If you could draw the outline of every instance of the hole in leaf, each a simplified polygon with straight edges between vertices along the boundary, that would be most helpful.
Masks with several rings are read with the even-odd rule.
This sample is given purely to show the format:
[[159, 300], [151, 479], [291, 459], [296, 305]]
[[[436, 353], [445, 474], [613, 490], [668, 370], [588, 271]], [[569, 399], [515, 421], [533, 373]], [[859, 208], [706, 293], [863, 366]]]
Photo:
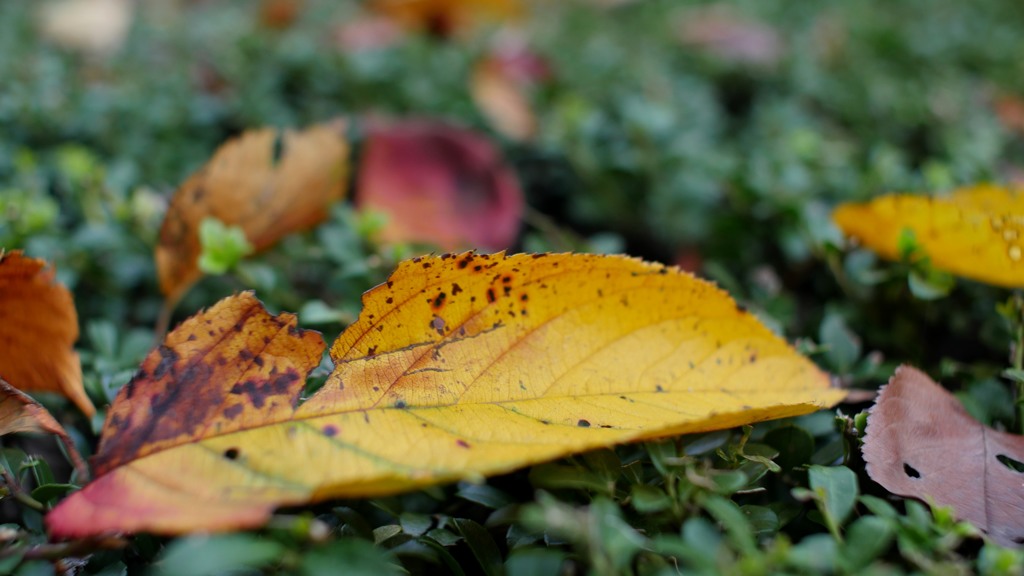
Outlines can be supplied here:
[[230, 460], [236, 460], [240, 455], [239, 449], [235, 448], [230, 448], [224, 451], [224, 457]]
[[284, 153], [284, 135], [282, 131], [278, 130], [275, 134], [272, 151], [272, 165], [276, 166], [282, 158]]
[[1000, 454], [996, 456], [997, 460], [1009, 469], [1015, 472], [1024, 473], [1024, 463], [1005, 455]]
[[921, 474], [917, 470], [906, 463], [904, 463], [903, 468], [904, 472], [911, 478], [920, 478]]

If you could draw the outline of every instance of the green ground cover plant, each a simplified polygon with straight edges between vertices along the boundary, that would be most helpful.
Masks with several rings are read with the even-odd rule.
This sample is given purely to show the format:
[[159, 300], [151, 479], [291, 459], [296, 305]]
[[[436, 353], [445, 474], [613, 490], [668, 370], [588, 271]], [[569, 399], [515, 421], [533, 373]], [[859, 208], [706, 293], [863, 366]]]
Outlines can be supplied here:
[[[235, 292], [252, 289], [272, 312], [291, 311], [331, 342], [359, 316], [361, 293], [385, 281], [402, 259], [448, 249], [429, 242], [385, 240], [388, 214], [356, 206], [353, 193], [330, 208], [326, 220], [257, 254], [238, 228], [207, 220], [201, 230], [203, 278], [170, 310], [165, 306], [153, 254], [170, 197], [228, 139], [258, 127], [301, 128], [343, 116], [351, 152], [347, 185], [354, 188], [378, 118], [440, 118], [487, 136], [515, 172], [526, 201], [513, 251], [623, 253], [684, 267], [726, 289], [740, 304], [857, 394], [834, 410], [733, 429], [598, 450], [476, 482], [459, 482], [391, 497], [340, 500], [279, 510], [262, 530], [169, 538], [145, 534], [90, 541], [50, 542], [43, 514], [83, 484], [52, 444], [20, 437], [3, 437], [6, 496], [0, 504], [0, 570], [7, 573], [188, 574], [393, 573], [510, 574], [786, 574], [1023, 573], [1023, 553], [992, 543], [946, 508], [894, 497], [867, 477], [860, 449], [871, 394], [904, 362], [915, 365], [950, 387], [974, 418], [997, 429], [1020, 432], [1015, 401], [1024, 333], [1019, 292], [952, 277], [918, 256], [914, 237], [903, 239], [901, 262], [888, 262], [846, 240], [830, 218], [835, 205], [897, 191], [939, 192], [979, 182], [1019, 181], [1024, 132], [1013, 112], [1024, 92], [1024, 9], [1011, 0], [806, 3], [783, 0], [715, 4], [664, 1], [536, 3], [515, 26], [545, 70], [527, 92], [536, 127], [528, 138], [503, 135], [474, 99], [473, 76], [509, 24], [493, 24], [449, 37], [430, 30], [404, 32], [385, 46], [353, 47], [352, 27], [370, 27], [368, 4], [306, 0], [288, 25], [270, 26], [257, 3], [206, 2], [140, 3], [122, 46], [107, 54], [70, 49], [42, 33], [36, 1], [0, 2], [0, 247], [50, 261], [73, 296], [82, 330], [78, 344], [85, 387], [98, 413], [89, 419], [61, 396], [38, 395], [85, 456], [94, 454], [108, 406], [157, 342], [162, 314], [173, 325]], [[326, 359], [308, 378], [310, 392], [323, 384], [333, 368]], [[717, 26], [734, 33], [713, 41], [695, 32]], [[742, 39], [767, 38], [749, 57]]]

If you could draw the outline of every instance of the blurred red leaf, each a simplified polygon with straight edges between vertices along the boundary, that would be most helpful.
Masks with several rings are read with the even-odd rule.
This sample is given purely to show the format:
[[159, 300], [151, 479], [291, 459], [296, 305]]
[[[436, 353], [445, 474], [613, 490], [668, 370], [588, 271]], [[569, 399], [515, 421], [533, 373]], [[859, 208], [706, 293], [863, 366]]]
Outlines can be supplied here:
[[388, 215], [388, 222], [381, 234], [385, 242], [419, 242], [433, 244], [445, 250], [472, 248], [495, 250], [509, 247], [515, 241], [524, 207], [523, 195], [515, 175], [505, 163], [497, 147], [483, 135], [465, 128], [437, 121], [413, 120], [398, 123], [370, 122], [355, 197], [358, 208], [381, 211]]

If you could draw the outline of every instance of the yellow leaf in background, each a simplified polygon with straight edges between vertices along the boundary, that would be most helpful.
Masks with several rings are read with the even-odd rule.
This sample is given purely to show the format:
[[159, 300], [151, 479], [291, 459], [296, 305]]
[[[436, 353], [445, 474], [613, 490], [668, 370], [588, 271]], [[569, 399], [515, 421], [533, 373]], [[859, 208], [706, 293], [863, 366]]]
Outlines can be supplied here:
[[56, 280], [55, 270], [43, 260], [25, 257], [21, 251], [4, 252], [0, 248], [0, 377], [22, 391], [58, 393], [68, 398], [87, 416], [91, 417], [96, 410], [84, 389], [80, 361], [74, 345], [79, 335], [77, 312], [70, 291]]
[[1018, 190], [992, 185], [979, 185], [955, 191], [948, 196], [885, 195], [865, 203], [849, 203], [839, 206], [832, 217], [844, 233], [857, 239], [868, 248], [891, 260], [899, 259], [899, 239], [904, 228], [913, 231], [917, 243], [930, 258], [934, 267], [962, 276], [995, 285], [1010, 287], [1024, 287], [1024, 195]]
[[202, 274], [197, 263], [201, 250], [198, 228], [205, 218], [214, 218], [229, 226], [239, 226], [257, 251], [265, 250], [288, 234], [309, 228], [328, 218], [330, 204], [344, 197], [348, 170], [348, 145], [344, 137], [344, 123], [336, 121], [302, 131], [265, 129], [247, 132], [220, 147], [210, 161], [179, 188], [172, 199], [161, 228], [156, 260], [161, 289], [170, 302], [176, 302]]
[[466, 254], [418, 258], [402, 263], [387, 282], [364, 294], [364, 312], [331, 347], [335, 371], [315, 395], [295, 407], [304, 374], [317, 364], [316, 342], [295, 327], [293, 316], [270, 317], [249, 294], [232, 297], [181, 325], [145, 362], [139, 376], [117, 396], [96, 457], [98, 479], [61, 503], [46, 519], [54, 536], [82, 536], [109, 531], [185, 532], [259, 526], [275, 507], [331, 498], [377, 496], [463, 479], [474, 480], [580, 451], [636, 440], [718, 429], [805, 413], [836, 404], [845, 393], [829, 387], [828, 377], [715, 286], [676, 269], [619, 256]]

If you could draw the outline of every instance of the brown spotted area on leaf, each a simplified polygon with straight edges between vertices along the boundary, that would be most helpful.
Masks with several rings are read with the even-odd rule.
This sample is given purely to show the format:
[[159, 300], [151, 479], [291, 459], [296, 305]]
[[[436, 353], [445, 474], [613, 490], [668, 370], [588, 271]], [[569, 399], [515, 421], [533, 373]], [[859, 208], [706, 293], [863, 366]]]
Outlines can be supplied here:
[[71, 293], [55, 279], [55, 270], [43, 260], [25, 257], [21, 251], [4, 252], [0, 248], [0, 376], [18, 389], [28, 392], [51, 392], [61, 394], [68, 398], [85, 414], [91, 417], [96, 410], [84, 390], [79, 356], [73, 347], [79, 336], [78, 318]]
[[1024, 541], [1024, 474], [1008, 465], [1009, 460], [1024, 462], [1024, 437], [997, 431], [981, 424], [970, 416], [958, 399], [922, 372], [909, 366], [901, 366], [880, 393], [875, 405], [870, 409], [863, 449], [868, 475], [890, 492], [951, 507], [958, 518], [972, 523], [1001, 545], [1018, 546]]
[[[336, 367], [320, 390], [293, 410], [302, 381], [285, 390], [270, 385], [273, 367], [292, 357], [295, 373], [305, 376], [319, 357], [320, 344], [295, 329], [292, 316], [269, 317], [251, 296], [232, 297], [181, 325], [148, 357], [138, 378], [118, 395], [103, 433], [95, 481], [66, 499], [46, 517], [53, 537], [87, 536], [112, 531], [148, 531], [168, 534], [253, 527], [264, 523], [275, 507], [335, 498], [380, 496], [457, 480], [474, 480], [585, 450], [649, 438], [717, 429], [810, 412], [837, 403], [845, 394], [829, 387], [828, 377], [715, 286], [676, 269], [627, 257], [572, 254], [463, 254], [419, 257], [402, 263], [387, 282], [364, 294], [361, 317], [336, 340], [330, 353]], [[189, 339], [223, 337], [207, 320], [247, 345], [220, 344], [214, 353], [207, 344]], [[279, 326], [280, 347], [259, 349], [262, 337]], [[260, 367], [259, 377], [243, 371]]]
[[119, 392], [108, 414], [98, 452], [92, 462], [98, 476], [124, 463], [173, 446], [249, 428], [287, 420], [292, 417], [309, 371], [319, 363], [325, 345], [317, 332], [298, 329], [294, 315], [271, 316], [251, 293], [245, 292], [219, 303], [205, 312], [185, 321], [169, 335], [164, 343], [148, 355], [138, 373]]
[[265, 250], [288, 234], [309, 228], [328, 218], [330, 205], [344, 197], [348, 170], [348, 145], [344, 138], [345, 122], [339, 121], [313, 126], [303, 131], [266, 129], [250, 131], [222, 145], [207, 164], [182, 184], [173, 197], [162, 225], [156, 257], [161, 289], [170, 302], [176, 302], [202, 274], [197, 262], [201, 252], [199, 226], [205, 218], [215, 218], [227, 225], [240, 227], [257, 251]]

